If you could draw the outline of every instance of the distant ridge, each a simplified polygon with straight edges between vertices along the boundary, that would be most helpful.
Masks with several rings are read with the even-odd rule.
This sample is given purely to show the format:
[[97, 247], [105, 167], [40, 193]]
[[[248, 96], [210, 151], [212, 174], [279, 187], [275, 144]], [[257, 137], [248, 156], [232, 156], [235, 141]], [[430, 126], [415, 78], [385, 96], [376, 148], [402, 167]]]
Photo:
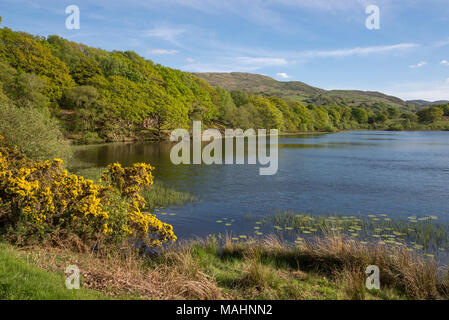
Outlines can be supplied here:
[[442, 100], [434, 101], [418, 100], [407, 100], [408, 103], [414, 104], [418, 106], [428, 106], [441, 104], [445, 104], [449, 103], [449, 100]]
[[302, 82], [296, 81], [282, 82], [265, 75], [237, 72], [230, 73], [196, 73], [194, 74], [204, 79], [214, 86], [220, 86], [229, 90], [246, 90], [253, 93], [263, 93], [270, 95], [275, 93], [287, 95], [291, 94], [306, 95], [320, 94], [325, 93], [325, 90], [313, 87]]
[[397, 97], [374, 91], [348, 90], [326, 90], [314, 87], [299, 81], [278, 81], [266, 75], [238, 72], [233, 72], [229, 73], [195, 73], [196, 76], [202, 78], [215, 87], [219, 86], [229, 90], [242, 90], [257, 94], [278, 96], [278, 97], [319, 105], [333, 104], [342, 105], [356, 106], [375, 107], [379, 105], [386, 105], [400, 108], [404, 108], [412, 104], [419, 108], [424, 106], [441, 103], [447, 103], [447, 101], [441, 101], [431, 102], [423, 100], [417, 100], [405, 101]]

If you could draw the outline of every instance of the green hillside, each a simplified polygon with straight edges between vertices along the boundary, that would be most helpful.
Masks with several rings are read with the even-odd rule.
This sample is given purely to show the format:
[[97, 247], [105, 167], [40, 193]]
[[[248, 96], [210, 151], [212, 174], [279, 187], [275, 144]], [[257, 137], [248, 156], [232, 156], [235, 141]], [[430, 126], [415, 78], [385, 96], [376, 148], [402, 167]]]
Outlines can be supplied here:
[[255, 74], [234, 72], [232, 73], [196, 73], [196, 75], [205, 80], [214, 86], [220, 86], [228, 90], [242, 90], [257, 94], [270, 95], [317, 105], [330, 105], [334, 104], [355, 107], [374, 107], [378, 105], [382, 105], [403, 108], [407, 107], [407, 103], [401, 99], [378, 92], [353, 90], [332, 90], [328, 91], [310, 86], [302, 82], [294, 81], [278, 81], [267, 76]]
[[220, 86], [228, 90], [245, 90], [245, 91], [257, 94], [272, 95], [284, 98], [288, 96], [306, 97], [325, 93], [325, 90], [319, 89], [298, 81], [284, 82], [277, 81], [267, 76], [263, 75], [237, 72], [233, 72], [231, 73], [194, 73], [201, 78], [202, 78], [215, 87]]

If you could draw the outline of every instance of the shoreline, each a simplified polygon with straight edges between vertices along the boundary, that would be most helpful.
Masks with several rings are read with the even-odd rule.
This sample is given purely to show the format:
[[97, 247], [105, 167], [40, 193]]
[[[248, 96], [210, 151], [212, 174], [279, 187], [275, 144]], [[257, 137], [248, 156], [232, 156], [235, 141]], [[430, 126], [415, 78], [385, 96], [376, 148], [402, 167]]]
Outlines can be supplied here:
[[[378, 132], [376, 131], [393, 132], [446, 132], [449, 130], [431, 130], [433, 129], [425, 130], [421, 129], [417, 130], [389, 130], [386, 128], [381, 129], [351, 129], [332, 131], [309, 131], [287, 132], [278, 133], [278, 137], [296, 135], [302, 135], [325, 134], [332, 134], [348, 132], [359, 131], [371, 131]], [[74, 139], [66, 139], [66, 141], [70, 143], [71, 146], [97, 146], [115, 144], [125, 144], [148, 143], [159, 143], [163, 142], [172, 143], [178, 143], [176, 142], [171, 142], [168, 137], [164, 139], [128, 139], [117, 141], [113, 141], [94, 143], [76, 143]], [[208, 142], [210, 140], [203, 140], [204, 142]], [[224, 136], [224, 131], [220, 131]], [[226, 137], [222, 137], [222, 139], [226, 139]], [[268, 134], [263, 136], [269, 136]]]

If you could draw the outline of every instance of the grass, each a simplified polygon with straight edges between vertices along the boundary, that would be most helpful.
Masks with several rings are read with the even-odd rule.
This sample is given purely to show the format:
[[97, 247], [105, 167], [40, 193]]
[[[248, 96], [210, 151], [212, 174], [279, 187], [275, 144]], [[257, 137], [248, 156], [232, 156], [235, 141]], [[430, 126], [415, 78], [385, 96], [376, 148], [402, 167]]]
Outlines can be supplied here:
[[154, 210], [155, 208], [159, 208], [171, 206], [180, 206], [193, 201], [194, 203], [195, 199], [190, 193], [178, 191], [164, 185], [163, 183], [156, 181], [152, 186], [150, 190], [141, 192], [147, 204], [146, 207], [149, 210]]
[[98, 299], [107, 299], [107, 296], [100, 292], [84, 288], [77, 290], [68, 290], [65, 286], [65, 278], [63, 272], [51, 272], [47, 270], [39, 268], [28, 261], [29, 256], [21, 254], [18, 250], [11, 246], [4, 243], [0, 243], [0, 300], [10, 299], [33, 300], [76, 300], [81, 299], [85, 300]]
[[[132, 299], [445, 299], [449, 297], [449, 283], [446, 270], [438, 267], [435, 263], [403, 248], [383, 246], [373, 243], [365, 245], [352, 241], [344, 236], [333, 235], [304, 242], [300, 245], [289, 245], [272, 236], [244, 241], [234, 241], [227, 237], [206, 239], [175, 244], [165, 248], [152, 255], [143, 256], [128, 248], [120, 251], [79, 253], [59, 248], [42, 248], [38, 247], [17, 249], [8, 245], [0, 245], [1, 263], [10, 266], [2, 269], [2, 283], [16, 283], [13, 285], [2, 285], [3, 298], [36, 299], [49, 297], [58, 299], [77, 298], [70, 295], [76, 294], [99, 299], [106, 297]], [[70, 263], [79, 266], [82, 276], [82, 286], [96, 291], [70, 292], [63, 287], [62, 273]], [[377, 265], [380, 270], [381, 290], [369, 290], [365, 288], [365, 270], [368, 265]], [[20, 280], [13, 278], [20, 268], [16, 267], [16, 263], [22, 266]]]

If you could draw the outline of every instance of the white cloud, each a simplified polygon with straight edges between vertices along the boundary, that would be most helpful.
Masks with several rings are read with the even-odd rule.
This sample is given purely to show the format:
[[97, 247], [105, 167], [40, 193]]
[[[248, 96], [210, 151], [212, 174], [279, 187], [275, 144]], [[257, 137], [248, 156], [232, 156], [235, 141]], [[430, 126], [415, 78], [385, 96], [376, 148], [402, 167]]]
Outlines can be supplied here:
[[303, 53], [304, 56], [309, 57], [340, 57], [358, 55], [365, 55], [377, 53], [384, 53], [393, 51], [404, 50], [412, 48], [419, 46], [418, 44], [410, 43], [400, 43], [400, 44], [380, 46], [362, 47], [357, 47], [353, 48], [332, 50], [324, 51], [308, 51]]
[[427, 63], [426, 61], [421, 61], [419, 62], [418, 63], [414, 65], [410, 65], [409, 68], [420, 68], [428, 64]]
[[276, 76], [277, 77], [279, 78], [286, 79], [290, 77], [287, 73], [277, 73]]
[[445, 60], [442, 60], [440, 63], [444, 65], [449, 66], [449, 61]]
[[183, 67], [184, 70], [195, 72], [254, 72], [265, 67], [276, 66], [286, 66], [289, 62], [285, 59], [281, 58], [259, 57], [239, 57], [231, 58], [227, 57], [218, 59], [219, 60], [215, 62], [203, 63], [191, 63]]
[[[216, 49], [225, 50], [232, 52], [232, 56], [220, 57], [215, 56], [215, 61], [210, 61], [206, 63], [192, 63], [195, 61], [186, 61], [190, 63], [184, 67], [184, 70], [195, 72], [253, 72], [266, 67], [284, 66], [306, 60], [315, 58], [340, 57], [348, 57], [358, 55], [385, 54], [385, 53], [408, 50], [419, 46], [419, 44], [409, 43], [399, 43], [399, 44], [379, 46], [361, 47], [342, 49], [318, 51], [302, 51], [298, 52], [290, 51], [266, 51], [261, 49], [236, 47], [222, 47], [218, 44]], [[243, 52], [249, 56], [237, 56]], [[287, 58], [278, 57], [283, 56]]]
[[284, 58], [280, 58], [260, 57], [238, 57], [235, 59], [241, 63], [248, 65], [256, 65], [261, 67], [270, 66], [280, 66], [285, 65], [288, 63]]
[[181, 27], [157, 27], [152, 29], [144, 31], [144, 36], [147, 37], [154, 37], [161, 38], [165, 40], [174, 44], [179, 45], [177, 38], [180, 35], [186, 32], [186, 29]]
[[149, 54], [160, 55], [171, 55], [179, 53], [180, 52], [176, 50], [162, 49], [153, 49], [148, 51]]
[[195, 59], [191, 58], [186, 58], [186, 61], [190, 63], [196, 62], [195, 61]]
[[438, 41], [434, 43], [433, 44], [434, 47], [443, 47], [449, 45], [449, 38], [443, 40], [439, 41]]
[[240, 66], [236, 65], [229, 64], [213, 63], [190, 63], [190, 64], [183, 66], [181, 69], [185, 71], [194, 72], [220, 72], [224, 73], [235, 72], [251, 72], [257, 70], [255, 69], [245, 69]]

